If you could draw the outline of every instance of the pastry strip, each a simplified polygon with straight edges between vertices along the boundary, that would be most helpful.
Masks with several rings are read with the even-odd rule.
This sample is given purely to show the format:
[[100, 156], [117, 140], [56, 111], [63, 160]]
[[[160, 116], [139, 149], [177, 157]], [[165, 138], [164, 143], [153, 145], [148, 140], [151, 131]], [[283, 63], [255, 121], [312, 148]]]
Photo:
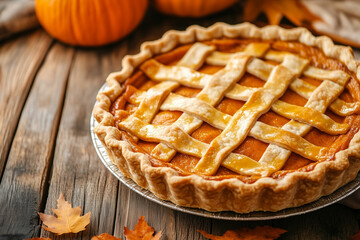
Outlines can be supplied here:
[[218, 110], [211, 105], [201, 100], [192, 98], [185, 97], [177, 94], [171, 93], [166, 99], [163, 103], [160, 108], [162, 110], [175, 110], [184, 112], [203, 121], [204, 121], [218, 129], [225, 129], [227, 125], [231, 120], [232, 116], [224, 113]]
[[338, 134], [342, 134], [346, 133], [349, 128], [349, 124], [342, 124], [336, 122], [326, 115], [314, 109], [307, 107], [303, 107], [291, 104], [278, 100], [271, 107], [273, 111], [284, 117], [302, 122], [314, 127], [326, 133], [335, 135]]
[[186, 53], [182, 58], [176, 65], [179, 66], [187, 67], [191, 69], [196, 70], [200, 68], [204, 63], [208, 55], [216, 49], [214, 48], [216, 47], [207, 45], [200, 43], [195, 43]]
[[140, 68], [147, 76], [153, 80], [158, 81], [172, 81], [177, 82], [185, 86], [196, 88], [200, 88], [204, 87], [206, 83], [210, 80], [211, 76], [203, 73], [201, 73], [189, 68], [180, 66], [167, 66], [160, 63], [153, 59], [151, 59], [142, 64]]
[[258, 88], [244, 86], [239, 84], [235, 84], [233, 88], [227, 92], [226, 91], [225, 96], [231, 99], [239, 100], [243, 101], [247, 101], [254, 92], [258, 90]]
[[325, 147], [320, 147], [310, 143], [300, 136], [289, 131], [283, 130], [266, 124], [258, 121], [253, 127], [250, 132], [252, 137], [271, 144], [275, 143], [283, 148], [290, 149], [286, 151], [292, 151], [304, 157], [314, 161], [320, 160], [322, 155], [326, 152], [327, 148]]
[[328, 80], [332, 81], [341, 85], [345, 85], [349, 79], [350, 77], [348, 74], [343, 71], [339, 70], [328, 70], [317, 68], [310, 66], [308, 68], [304, 70], [303, 74], [304, 76], [320, 80]]
[[158, 111], [162, 102], [168, 95], [171, 91], [177, 87], [178, 87], [178, 84], [173, 82], [162, 82], [147, 90], [149, 91], [142, 93], [145, 95], [136, 111], [133, 114], [133, 116], [138, 118], [146, 122], [150, 122]]

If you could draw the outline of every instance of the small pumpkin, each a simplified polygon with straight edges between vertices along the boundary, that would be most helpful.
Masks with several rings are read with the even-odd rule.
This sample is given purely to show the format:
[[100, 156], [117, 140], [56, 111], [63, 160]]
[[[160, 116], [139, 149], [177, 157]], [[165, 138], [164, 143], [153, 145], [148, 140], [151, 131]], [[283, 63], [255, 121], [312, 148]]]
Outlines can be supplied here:
[[55, 38], [68, 44], [82, 46], [98, 46], [107, 44], [115, 41], [129, 34], [140, 22], [143, 17], [148, 5], [148, 0], [36, 0], [35, 9], [39, 21], [46, 31]]
[[236, 3], [239, 0], [153, 0], [156, 9], [161, 12], [166, 14], [178, 16], [183, 17], [202, 17], [218, 12], [227, 8]]

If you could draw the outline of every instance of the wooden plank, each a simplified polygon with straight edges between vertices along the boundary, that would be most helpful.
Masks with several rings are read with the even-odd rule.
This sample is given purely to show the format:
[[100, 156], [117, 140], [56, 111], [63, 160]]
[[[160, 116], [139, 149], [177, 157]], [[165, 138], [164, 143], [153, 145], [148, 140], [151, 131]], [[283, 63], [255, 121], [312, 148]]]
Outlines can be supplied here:
[[154, 228], [155, 232], [162, 231], [163, 239], [176, 239], [175, 218], [174, 211], [166, 207], [160, 205], [151, 201], [132, 191], [122, 184], [121, 185], [119, 190], [114, 233], [114, 236], [119, 237], [122, 239], [126, 239], [123, 233], [124, 226], [132, 230], [137, 223], [139, 218], [145, 215], [145, 219], [149, 225]]
[[244, 227], [251, 228], [258, 226], [263, 226], [267, 225], [284, 229], [288, 231], [288, 232], [282, 235], [281, 239], [296, 240], [309, 239], [307, 240], [328, 239], [347, 239], [357, 231], [358, 227], [356, 215], [356, 211], [341, 205], [336, 204], [320, 210], [310, 213], [277, 220], [257, 221], [229, 221], [213, 220], [212, 230], [212, 234], [217, 235], [223, 235], [227, 230], [240, 229]]
[[9, 150], [15, 131], [22, 108], [35, 75], [42, 61], [50, 46], [52, 39], [45, 33], [41, 29], [31, 34], [27, 34], [7, 42], [0, 47], [0, 68], [1, 72], [0, 81], [0, 141], [1, 145], [0, 150], [0, 180]]
[[37, 236], [39, 232], [37, 212], [41, 210], [44, 197], [46, 195], [47, 183], [50, 171], [54, 145], [60, 117], [61, 113], [67, 79], [74, 50], [56, 43], [51, 49], [35, 80], [21, 115], [19, 123], [11, 148], [0, 186], [0, 193], [8, 193], [6, 194], [0, 194], [0, 206], [7, 206], [0, 208], [0, 239], [22, 239]]
[[283, 239], [293, 240], [310, 239], [308, 240], [327, 239], [332, 239], [336, 240], [341, 239], [347, 239], [360, 229], [359, 228], [356, 215], [356, 211], [354, 210], [339, 204], [335, 204], [311, 213], [279, 220], [273, 221], [274, 226], [286, 229], [289, 233], [284, 234]]
[[[53, 163], [53, 169], [46, 207], [44, 213], [51, 214], [51, 208], [56, 207], [56, 201], [62, 191], [65, 195], [65, 199], [69, 201], [74, 206], [82, 206], [83, 213], [91, 211], [92, 215], [90, 225], [87, 227], [85, 232], [74, 235], [74, 239], [90, 239], [90, 236], [97, 235], [105, 232], [109, 233], [113, 232], [118, 184], [118, 180], [105, 168], [99, 159], [94, 148], [90, 135], [90, 117], [95, 101], [96, 94], [109, 73], [115, 70], [113, 66], [120, 59], [118, 55], [122, 53], [122, 49], [114, 45], [110, 47], [99, 49], [78, 49], [75, 54], [73, 65], [70, 73], [63, 111], [58, 133], [54, 158]], [[47, 232], [42, 231], [41, 236], [49, 236], [53, 239], [64, 239], [55, 237]]]
[[133, 229], [141, 216], [144, 216], [149, 225], [154, 228], [155, 232], [162, 231], [163, 239], [173, 240], [180, 239], [202, 239], [197, 230], [200, 229], [210, 232], [211, 228], [211, 219], [201, 217], [180, 212], [171, 209], [160, 205], [145, 198], [129, 189], [125, 186], [121, 184], [118, 196], [118, 200], [114, 236], [124, 239], [123, 228], [125, 226], [130, 229]]
[[180, 212], [175, 212], [176, 218], [176, 239], [192, 239], [197, 240], [197, 239], [201, 240], [205, 238], [196, 230], [203, 230], [209, 233], [211, 233], [211, 227], [212, 227], [210, 218], [206, 218]]

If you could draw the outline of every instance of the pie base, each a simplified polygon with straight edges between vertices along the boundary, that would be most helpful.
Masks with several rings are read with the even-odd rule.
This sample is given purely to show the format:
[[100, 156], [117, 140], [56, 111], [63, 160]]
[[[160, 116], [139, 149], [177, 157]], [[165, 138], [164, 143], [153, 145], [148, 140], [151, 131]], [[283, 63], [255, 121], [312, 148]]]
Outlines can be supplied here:
[[196, 26], [189, 27], [185, 32], [169, 31], [160, 40], [149, 43], [143, 43], [140, 54], [125, 57], [123, 61], [123, 70], [119, 73], [110, 74], [107, 80], [109, 87], [104, 91], [99, 93], [97, 97], [98, 102], [94, 109], [94, 116], [99, 123], [94, 131], [103, 143], [111, 160], [117, 165], [124, 175], [132, 179], [140, 186], [149, 190], [161, 199], [169, 200], [178, 205], [199, 208], [211, 211], [224, 211], [228, 210], [243, 213], [254, 211], [276, 211], [286, 208], [300, 206], [318, 199], [322, 196], [327, 195], [354, 179], [360, 168], [360, 133], [356, 134], [351, 141], [348, 148], [337, 153], [334, 160], [317, 163], [313, 170], [305, 172], [296, 171], [288, 174], [281, 178], [262, 177], [253, 183], [246, 183], [236, 178], [217, 180], [210, 180], [198, 175], [182, 175], [174, 169], [169, 167], [156, 167], [145, 153], [135, 151], [129, 143], [115, 126], [113, 115], [109, 111], [112, 102], [124, 91], [121, 84], [129, 77], [140, 64], [156, 55], [167, 52], [180, 45], [217, 38], [257, 38], [268, 40], [296, 41], [322, 49], [326, 56], [341, 60], [360, 80], [360, 66], [354, 59], [350, 48], [335, 46], [328, 37], [314, 37], [308, 30], [301, 28], [286, 30], [276, 26], [271, 26], [263, 28], [258, 28], [248, 23], [231, 26], [220, 22], [206, 29]]

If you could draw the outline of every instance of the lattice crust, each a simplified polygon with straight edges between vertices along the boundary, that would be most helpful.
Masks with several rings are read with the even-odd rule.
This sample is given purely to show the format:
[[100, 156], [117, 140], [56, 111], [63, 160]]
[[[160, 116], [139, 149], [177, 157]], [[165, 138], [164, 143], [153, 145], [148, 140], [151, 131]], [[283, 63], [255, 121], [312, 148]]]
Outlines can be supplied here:
[[[241, 174], [268, 176], [275, 171], [280, 170], [292, 152], [314, 161], [320, 160], [328, 150], [324, 147], [320, 147], [310, 143], [301, 137], [314, 127], [328, 134], [342, 134], [347, 132], [349, 125], [336, 122], [324, 114], [328, 106], [333, 106], [334, 112], [343, 115], [353, 114], [358, 108], [358, 103], [347, 103], [337, 98], [342, 91], [349, 78], [348, 74], [340, 70], [334, 71], [320, 69], [309, 65], [308, 60], [299, 57], [291, 53], [269, 50], [269, 43], [251, 43], [243, 51], [235, 53], [226, 53], [215, 51], [214, 47], [199, 43], [195, 43], [176, 66], [166, 66], [153, 59], [144, 63], [140, 68], [151, 79], [160, 82], [146, 92], [140, 93], [134, 101], [140, 103], [138, 108], [134, 113], [118, 124], [119, 128], [145, 141], [160, 142], [150, 155], [167, 162], [175, 155], [176, 151], [201, 158], [194, 171], [204, 175], [213, 175], [221, 165]], [[243, 155], [231, 152], [239, 146], [248, 135], [262, 141], [270, 144], [259, 162]], [[203, 121], [224, 131], [209, 144], [198, 141], [189, 135], [201, 125]], [[150, 124], [152, 119], [159, 110], [175, 110], [184, 112], [180, 118], [171, 126], [162, 126]], [[232, 116], [219, 111], [215, 107], [224, 96], [234, 99], [246, 101], [245, 105]], [[262, 114], [266, 113], [269, 109], [291, 120], [280, 129], [257, 121]], [[289, 87], [302, 96], [309, 98], [307, 104], [303, 107], [294, 105], [278, 100]], [[251, 88], [237, 84], [246, 71], [267, 82], [262, 88]], [[181, 85], [202, 89], [196, 98], [189, 98], [170, 92]], [[213, 76], [195, 71], [205, 63], [225, 67]], [[300, 79], [301, 75], [324, 81], [318, 88]], [[276, 61], [281, 64], [274, 66], [265, 62], [259, 58]]]
[[[360, 167], [360, 137], [357, 132], [348, 149], [338, 152], [334, 161], [324, 161], [330, 151], [328, 147], [318, 146], [302, 138], [313, 128], [330, 135], [348, 134], [350, 127], [347, 123], [338, 123], [324, 113], [328, 110], [341, 117], [357, 114], [360, 109], [360, 102], [347, 102], [339, 98], [350, 78], [349, 74], [343, 71], [321, 69], [312, 65], [308, 60], [293, 53], [271, 49], [268, 41], [250, 43], [241, 51], [229, 53], [219, 51], [213, 46], [198, 42], [192, 45], [183, 57], [174, 65], [165, 65], [152, 58], [156, 54], [166, 53], [179, 45], [225, 37], [230, 38], [250, 38], [272, 40], [296, 41], [320, 48], [327, 56], [342, 61], [359, 79], [360, 71], [352, 56], [349, 49], [334, 46], [331, 41], [325, 38], [316, 38], [304, 29], [286, 30], [276, 27], [260, 29], [248, 24], [233, 26], [218, 24], [208, 29], [193, 27], [184, 33], [170, 32], [157, 42], [144, 44], [139, 55], [125, 58], [123, 71], [111, 74], [108, 79], [110, 88], [98, 95], [98, 103], [93, 112], [100, 124], [95, 130], [108, 149], [110, 155], [125, 175], [129, 176], [141, 186], [148, 188], [162, 199], [169, 199], [177, 204], [202, 208], [213, 211], [226, 210], [245, 212], [256, 210], [277, 210], [306, 203], [333, 191], [341, 185], [353, 179]], [[193, 171], [197, 174], [183, 176], [170, 167], [159, 168], [152, 166], [147, 155], [133, 151], [127, 141], [158, 142], [149, 155], [165, 164], [171, 161], [177, 152], [200, 158]], [[145, 73], [148, 78], [157, 83], [145, 91], [132, 89], [133, 93], [128, 101], [137, 106], [134, 111], [116, 110], [115, 115], [117, 127], [115, 129], [114, 116], [108, 112], [111, 104], [125, 91], [121, 84], [133, 74], [136, 68]], [[281, 179], [274, 179], [272, 174], [282, 169], [292, 152], [317, 163], [315, 169], [310, 172], [295, 172]], [[269, 144], [259, 161], [232, 151], [242, 144], [247, 135]], [[220, 165], [243, 176], [253, 176], [256, 182], [249, 184], [238, 179], [208, 180], [206, 176], [215, 175]], [[201, 142], [190, 135], [204, 123], [222, 131], [209, 143]], [[158, 111], [182, 111], [181, 115], [172, 125], [159, 125], [151, 123]], [[216, 107], [224, 97], [245, 102], [232, 116], [220, 111]], [[280, 128], [258, 121], [259, 117], [271, 110], [281, 116], [290, 120]], [[304, 106], [293, 105], [280, 99], [288, 88], [308, 101]], [[265, 82], [263, 87], [249, 87], [241, 84], [241, 79], [248, 73]], [[194, 88], [200, 91], [195, 97], [188, 97], [178, 94], [175, 90], [182, 86]], [[223, 67], [213, 75], [198, 71], [204, 64]], [[132, 140], [123, 141], [117, 128], [132, 136]], [[303, 78], [315, 79], [322, 83], [316, 86]], [[352, 167], [348, 168], [350, 158]]]

